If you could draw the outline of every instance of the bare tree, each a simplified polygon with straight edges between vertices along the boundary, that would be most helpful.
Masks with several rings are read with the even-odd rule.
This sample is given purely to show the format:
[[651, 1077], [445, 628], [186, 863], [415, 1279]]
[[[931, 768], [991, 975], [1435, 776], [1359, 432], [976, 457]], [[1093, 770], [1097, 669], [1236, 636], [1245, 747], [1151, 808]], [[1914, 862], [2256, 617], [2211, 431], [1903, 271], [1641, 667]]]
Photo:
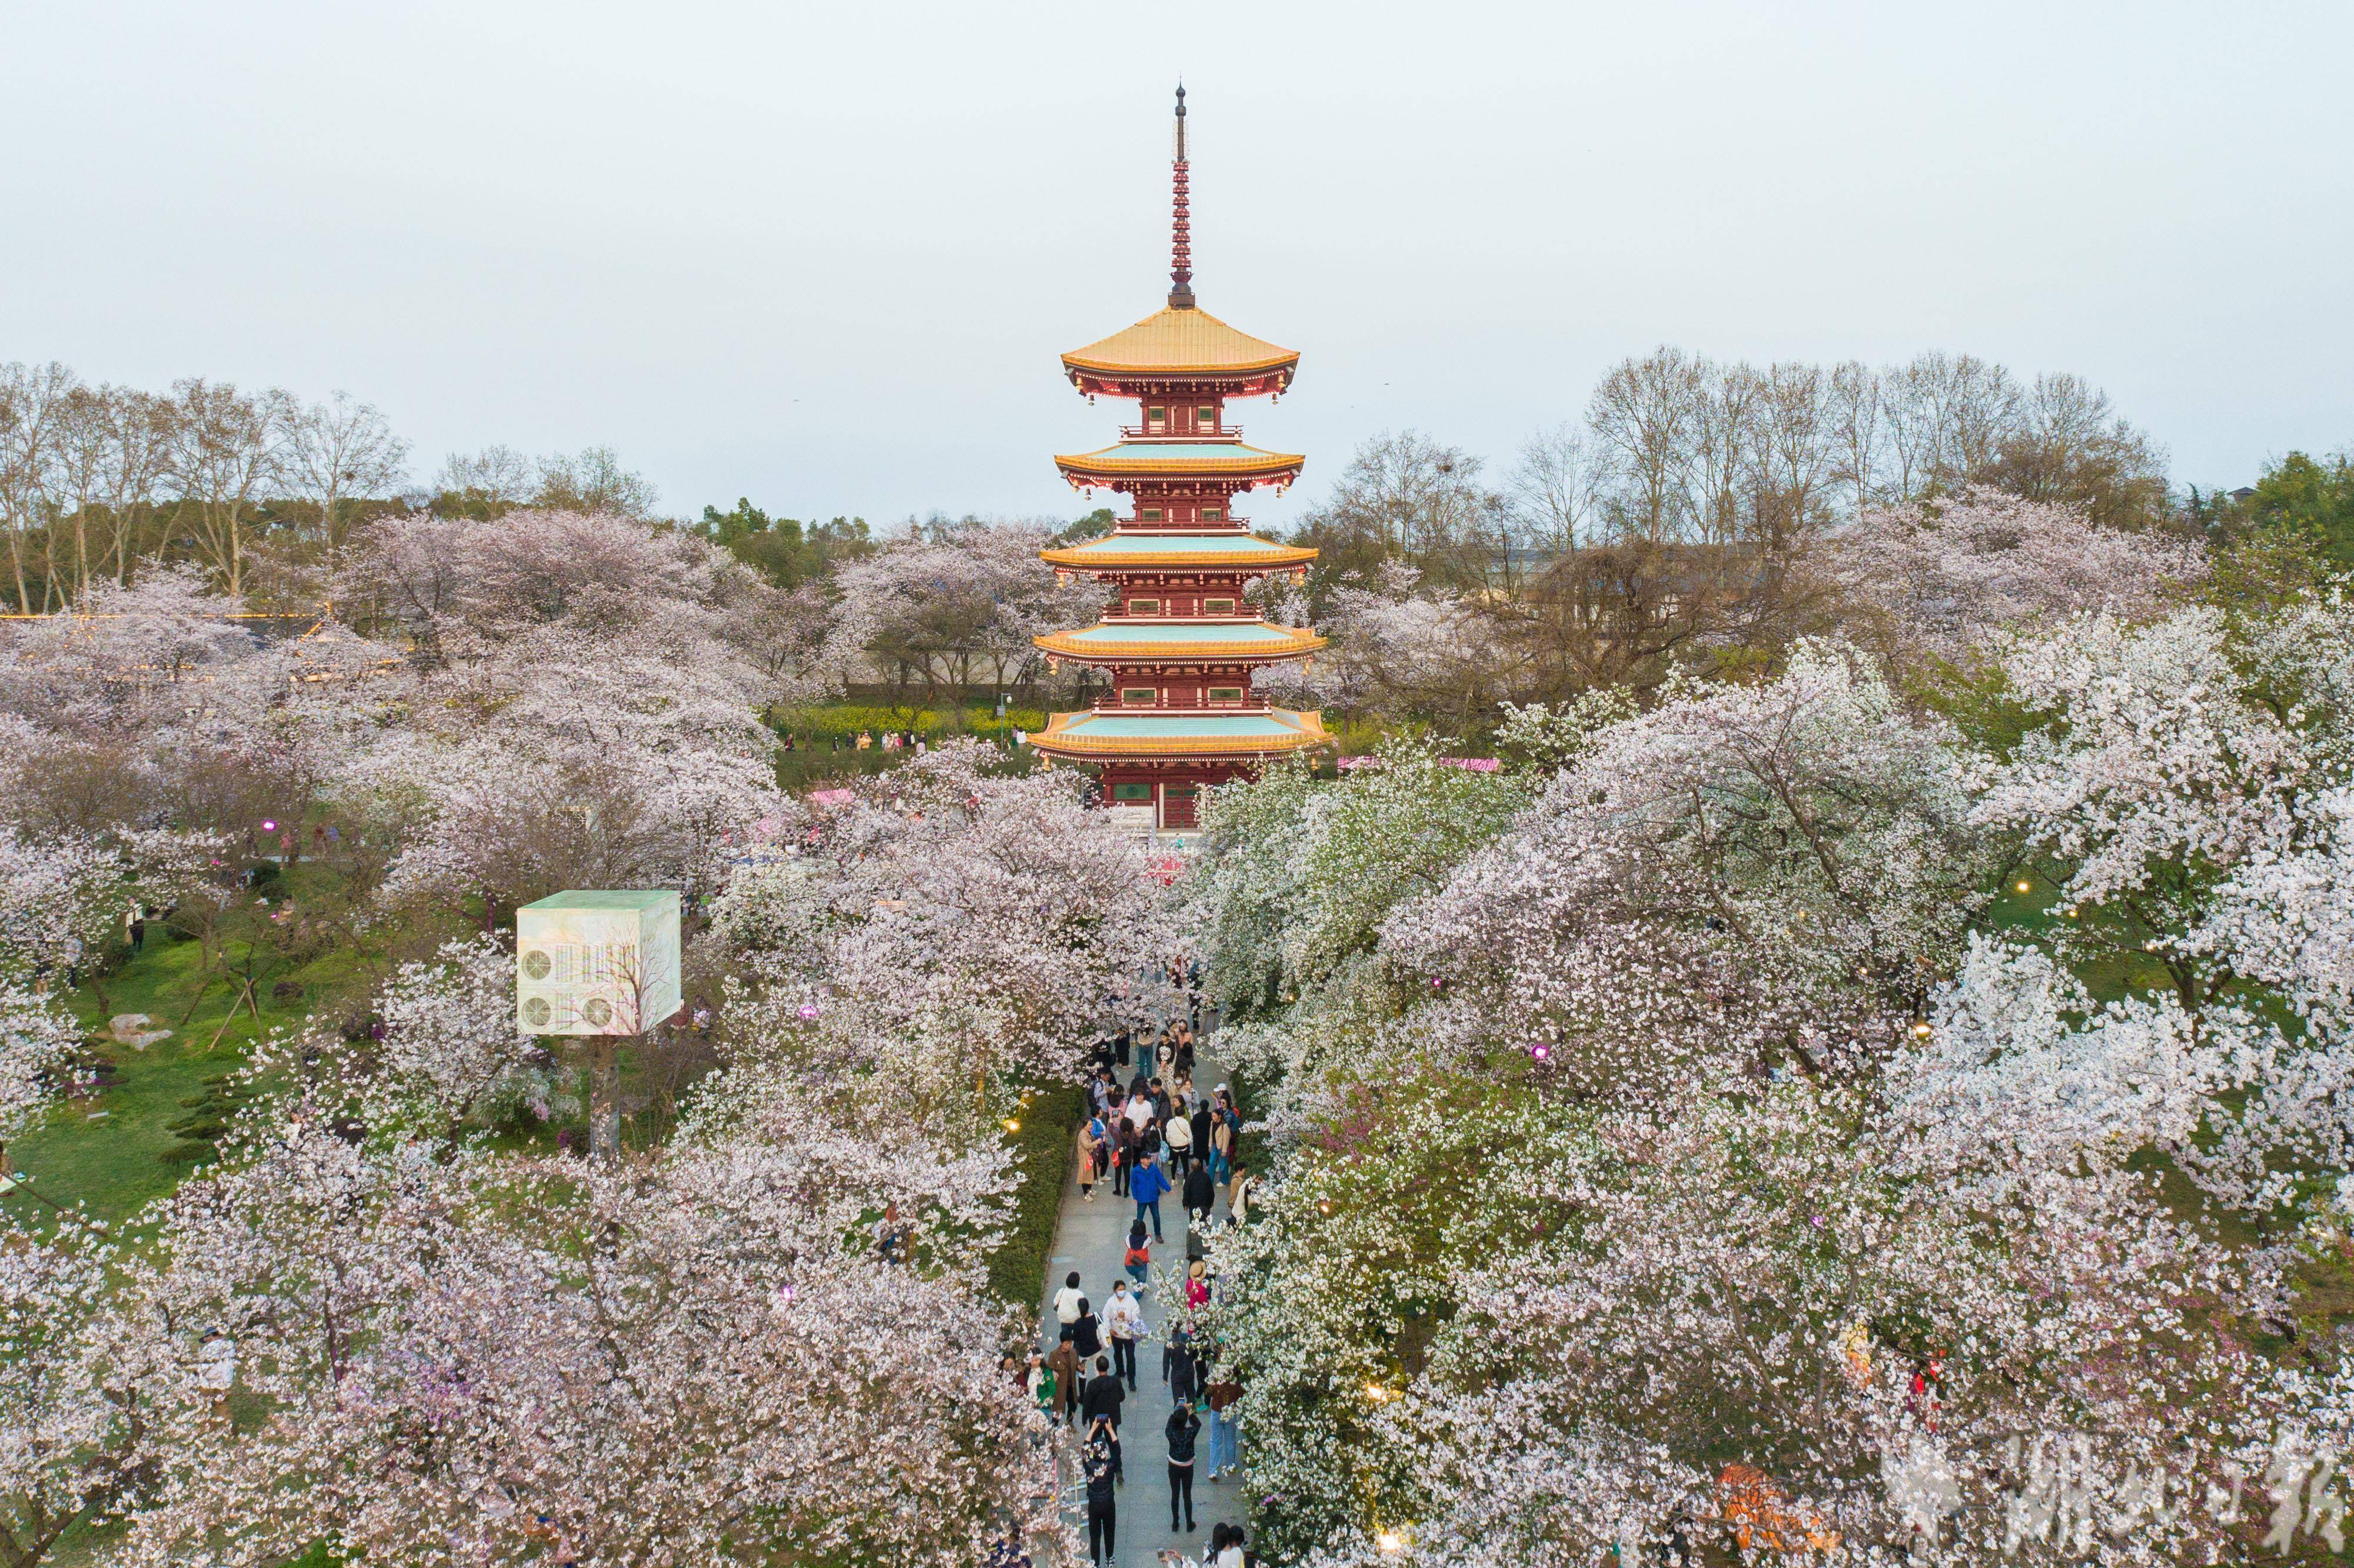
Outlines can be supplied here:
[[492, 445], [475, 453], [454, 453], [446, 460], [432, 483], [439, 494], [459, 498], [461, 503], [482, 507], [493, 515], [530, 503], [537, 486], [530, 461], [504, 445]]
[[[16, 603], [20, 611], [32, 611], [26, 561], [35, 532], [45, 532], [54, 514], [48, 486], [53, 444], [64, 400], [79, 383], [70, 369], [54, 361], [43, 366], [14, 363], [0, 366], [0, 520], [7, 528]], [[54, 585], [45, 578], [45, 607]]]
[[1597, 524], [1602, 495], [1602, 462], [1595, 442], [1575, 424], [1564, 422], [1530, 437], [1507, 483], [1507, 493], [1513, 503], [1522, 538], [1534, 547], [1559, 553], [1572, 552], [1590, 539]]
[[1831, 479], [1852, 488], [1851, 515], [1883, 498], [1880, 487], [1887, 444], [1882, 375], [1856, 360], [1840, 363], [1830, 373], [1828, 392], [1831, 425], [1830, 437], [1835, 451]]
[[1782, 549], [1814, 533], [1826, 521], [1829, 508], [1825, 494], [1835, 469], [1833, 437], [1836, 428], [1829, 376], [1817, 366], [1780, 362], [1752, 376], [1747, 425], [1746, 483], [1749, 493], [1750, 531], [1755, 541], [1771, 549]]
[[232, 384], [189, 378], [175, 383], [175, 418], [168, 467], [180, 501], [177, 521], [190, 530], [189, 536], [232, 599], [242, 594], [246, 527], [250, 513], [275, 474], [276, 444], [269, 408], [281, 393], [263, 400], [243, 397]]
[[646, 478], [622, 467], [613, 448], [594, 445], [573, 456], [555, 453], [539, 461], [539, 488], [533, 503], [543, 509], [612, 514], [642, 521], [651, 515], [659, 493]]
[[1752, 426], [1758, 388], [1758, 375], [1744, 362], [1723, 366], [1703, 358], [1691, 360], [1691, 415], [1678, 466], [1686, 497], [1684, 512], [1702, 542], [1720, 545], [1733, 544], [1742, 536], [1746, 461], [1753, 438]]
[[345, 510], [352, 500], [386, 494], [402, 482], [409, 445], [393, 433], [380, 410], [337, 389], [326, 401], [307, 405], [291, 397], [279, 401], [273, 409], [281, 454], [281, 473], [291, 493], [319, 508], [321, 543], [330, 562], [338, 560], [352, 521]]
[[138, 533], [143, 521], [153, 518], [159, 484], [163, 482], [174, 445], [173, 430], [175, 405], [171, 399], [132, 388], [110, 388], [107, 409], [112, 430], [104, 474], [105, 500], [111, 531], [112, 575], [118, 585], [129, 584], [132, 559], [142, 551]]
[[1587, 422], [1618, 478], [1608, 504], [1614, 537], [1661, 541], [1679, 535], [1684, 524], [1680, 479], [1686, 466], [1701, 389], [1702, 367], [1681, 349], [1664, 344], [1644, 359], [1621, 361], [1598, 384], [1588, 405]]

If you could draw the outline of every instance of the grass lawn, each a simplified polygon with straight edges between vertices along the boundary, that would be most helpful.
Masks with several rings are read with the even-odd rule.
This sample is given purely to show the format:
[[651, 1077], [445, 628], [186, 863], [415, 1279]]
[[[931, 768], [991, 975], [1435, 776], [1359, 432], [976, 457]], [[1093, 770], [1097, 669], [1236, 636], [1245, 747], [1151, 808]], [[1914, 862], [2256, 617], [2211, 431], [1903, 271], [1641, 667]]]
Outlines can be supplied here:
[[[178, 1142], [167, 1127], [191, 1114], [184, 1102], [203, 1095], [207, 1081], [242, 1065], [260, 1029], [302, 1021], [331, 971], [348, 965], [348, 956], [334, 953], [290, 977], [303, 986], [302, 997], [280, 1000], [260, 986], [260, 1026], [228, 983], [205, 984], [199, 942], [176, 939], [160, 927], [151, 927], [144, 948], [101, 980], [104, 1001], [87, 984], [66, 998], [112, 1081], [92, 1095], [59, 1104], [41, 1128], [9, 1143], [16, 1169], [35, 1175], [34, 1188], [50, 1202], [69, 1206], [79, 1202], [108, 1221], [120, 1220], [176, 1186], [192, 1167], [161, 1158]], [[105, 1039], [110, 1014], [143, 1012], [173, 1034], [143, 1052]], [[13, 1194], [4, 1200], [23, 1218], [39, 1206], [32, 1198]]]

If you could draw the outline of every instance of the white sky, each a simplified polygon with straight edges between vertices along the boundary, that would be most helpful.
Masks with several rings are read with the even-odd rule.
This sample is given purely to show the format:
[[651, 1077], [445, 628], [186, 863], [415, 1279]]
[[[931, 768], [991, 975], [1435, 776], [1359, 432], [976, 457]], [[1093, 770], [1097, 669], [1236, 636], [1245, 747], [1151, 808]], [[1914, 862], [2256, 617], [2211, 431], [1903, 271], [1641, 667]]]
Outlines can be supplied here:
[[1107, 440], [1121, 409], [1084, 404], [1060, 378], [1055, 355], [1148, 313], [1166, 291], [1168, 91], [1182, 70], [1193, 111], [1196, 286], [1205, 308], [1305, 355], [1292, 396], [1243, 411], [1251, 440], [1311, 454], [1301, 486], [1250, 508], [1263, 524], [1294, 517], [1364, 435], [1411, 424], [1505, 464], [1530, 429], [1576, 414], [1602, 367], [1664, 341], [1722, 357], [1895, 360], [1936, 346], [2091, 376], [2173, 451], [2178, 481], [2241, 483], [2271, 454], [2354, 443], [2354, 7], [2344, 4], [1580, 4], [935, 5], [386, 3], [0, 4], [0, 359], [66, 360], [90, 377], [157, 386], [191, 372], [375, 400], [417, 444], [420, 472], [451, 449], [504, 441], [531, 452], [610, 441], [684, 514], [743, 495], [785, 514], [1077, 512], [1047, 457]]

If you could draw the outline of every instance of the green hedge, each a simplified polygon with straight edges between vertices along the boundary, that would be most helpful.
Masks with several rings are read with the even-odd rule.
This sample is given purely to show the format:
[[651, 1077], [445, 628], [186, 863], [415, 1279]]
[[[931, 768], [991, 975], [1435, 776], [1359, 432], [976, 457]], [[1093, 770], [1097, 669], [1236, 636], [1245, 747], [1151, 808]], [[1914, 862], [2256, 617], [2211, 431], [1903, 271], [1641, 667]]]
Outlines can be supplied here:
[[769, 717], [772, 729], [820, 740], [854, 739], [863, 729], [878, 736], [884, 730], [911, 728], [928, 737], [962, 734], [991, 737], [1010, 735], [1013, 729], [1034, 731], [1044, 727], [1045, 715], [1038, 710], [1010, 709], [1004, 720], [996, 718], [991, 706], [976, 705], [945, 711], [910, 706], [887, 706], [843, 704], [778, 709]]
[[1007, 1304], [1030, 1311], [1036, 1310], [1059, 1223], [1061, 1202], [1075, 1149], [1076, 1128], [1087, 1101], [1083, 1091], [1076, 1086], [1044, 1086], [1032, 1088], [1030, 1104], [1020, 1116], [1021, 1131], [1010, 1139], [1023, 1176], [1010, 1235], [987, 1261], [991, 1292]]

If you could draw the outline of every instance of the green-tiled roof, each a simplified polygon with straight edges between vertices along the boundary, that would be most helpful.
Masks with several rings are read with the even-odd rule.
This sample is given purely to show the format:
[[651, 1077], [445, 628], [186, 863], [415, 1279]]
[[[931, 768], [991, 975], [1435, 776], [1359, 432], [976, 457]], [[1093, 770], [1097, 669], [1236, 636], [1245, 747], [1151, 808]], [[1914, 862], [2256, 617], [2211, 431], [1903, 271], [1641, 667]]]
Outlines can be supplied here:
[[1094, 555], [1153, 554], [1182, 552], [1213, 556], [1242, 556], [1287, 553], [1292, 547], [1246, 533], [1116, 533], [1083, 542], [1068, 548]]
[[1194, 737], [1239, 739], [1297, 738], [1301, 733], [1300, 726], [1264, 715], [1091, 715], [1074, 720], [1062, 733], [1069, 736], [1109, 739], [1167, 739]]

